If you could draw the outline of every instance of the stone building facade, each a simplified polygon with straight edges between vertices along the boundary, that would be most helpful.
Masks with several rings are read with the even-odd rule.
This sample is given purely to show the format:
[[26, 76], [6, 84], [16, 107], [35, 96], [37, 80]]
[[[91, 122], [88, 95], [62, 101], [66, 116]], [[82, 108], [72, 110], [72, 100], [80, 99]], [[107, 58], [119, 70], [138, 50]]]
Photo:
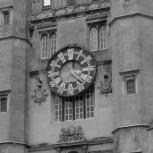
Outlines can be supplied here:
[[0, 0], [0, 153], [114, 153], [152, 153], [153, 151], [153, 92], [153, 34], [152, 26], [153, 22], [153, 4], [152, 0], [59, 0]]

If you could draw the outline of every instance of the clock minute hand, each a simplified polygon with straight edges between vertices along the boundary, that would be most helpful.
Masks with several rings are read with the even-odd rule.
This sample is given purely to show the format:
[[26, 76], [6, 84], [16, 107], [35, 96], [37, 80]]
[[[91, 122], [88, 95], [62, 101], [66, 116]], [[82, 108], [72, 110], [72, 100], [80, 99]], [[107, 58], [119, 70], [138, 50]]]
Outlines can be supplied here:
[[86, 81], [79, 76], [77, 74], [74, 70], [71, 70], [71, 74], [81, 81], [82, 82]]

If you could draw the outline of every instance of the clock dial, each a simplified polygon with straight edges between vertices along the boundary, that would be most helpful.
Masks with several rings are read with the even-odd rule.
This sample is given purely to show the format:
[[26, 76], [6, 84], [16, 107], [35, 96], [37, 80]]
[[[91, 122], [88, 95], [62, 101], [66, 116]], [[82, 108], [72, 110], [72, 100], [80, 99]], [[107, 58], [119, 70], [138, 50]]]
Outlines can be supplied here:
[[90, 86], [94, 79], [96, 74], [96, 62], [93, 56], [87, 51], [79, 47], [73, 46], [69, 47], [66, 47], [61, 50], [58, 52], [49, 60], [47, 69], [48, 73], [48, 82], [50, 87], [52, 91], [61, 96], [71, 96], [79, 94], [81, 92]]

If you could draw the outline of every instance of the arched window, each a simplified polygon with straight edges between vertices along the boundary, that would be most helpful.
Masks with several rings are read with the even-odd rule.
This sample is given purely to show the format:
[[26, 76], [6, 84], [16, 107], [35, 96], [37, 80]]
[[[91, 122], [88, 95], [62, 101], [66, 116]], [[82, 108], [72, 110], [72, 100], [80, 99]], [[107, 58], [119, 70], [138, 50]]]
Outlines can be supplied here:
[[90, 38], [89, 44], [90, 42], [90, 50], [92, 51], [96, 51], [98, 48], [98, 44], [97, 37], [98, 39], [97, 34], [97, 29], [94, 27], [92, 27], [89, 32], [89, 38], [90, 36], [89, 40]]
[[41, 57], [43, 59], [48, 58], [48, 36], [47, 35], [43, 35], [41, 40], [42, 44], [42, 48]]
[[106, 49], [106, 26], [100, 26], [99, 31], [99, 49], [101, 50]]
[[55, 33], [51, 35], [50, 38], [50, 55], [48, 56], [51, 56], [55, 53], [57, 49], [56, 42], [56, 34]]

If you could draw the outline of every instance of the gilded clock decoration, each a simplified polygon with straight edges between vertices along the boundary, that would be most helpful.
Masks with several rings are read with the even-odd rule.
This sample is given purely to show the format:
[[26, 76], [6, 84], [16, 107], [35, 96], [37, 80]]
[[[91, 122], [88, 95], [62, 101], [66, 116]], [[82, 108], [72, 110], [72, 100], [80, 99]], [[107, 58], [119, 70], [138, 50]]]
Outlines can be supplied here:
[[80, 47], [76, 46], [68, 46], [62, 49], [54, 55], [51, 58], [48, 63], [47, 72], [48, 70], [48, 83], [50, 87], [51, 91], [59, 95], [60, 96], [73, 96], [78, 94], [90, 86], [90, 85], [94, 80], [96, 73], [96, 62], [92, 54], [84, 49]]

